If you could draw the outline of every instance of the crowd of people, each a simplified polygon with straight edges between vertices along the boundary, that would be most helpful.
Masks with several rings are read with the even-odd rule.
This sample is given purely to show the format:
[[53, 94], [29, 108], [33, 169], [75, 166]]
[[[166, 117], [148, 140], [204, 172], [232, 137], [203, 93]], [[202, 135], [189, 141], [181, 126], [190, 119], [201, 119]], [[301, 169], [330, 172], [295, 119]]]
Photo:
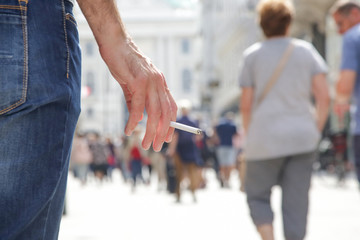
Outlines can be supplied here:
[[[142, 128], [138, 127], [131, 136], [123, 136], [115, 138], [103, 136], [95, 132], [77, 133], [74, 138], [71, 156], [70, 168], [74, 176], [80, 181], [82, 185], [86, 185], [89, 177], [100, 184], [105, 181], [112, 181], [112, 170], [119, 169], [123, 180], [131, 185], [131, 190], [135, 191], [137, 184], [150, 184], [154, 174], [157, 180], [158, 188], [176, 194], [176, 200], [180, 203], [180, 191], [188, 185], [196, 201], [195, 190], [205, 188], [207, 184], [205, 170], [209, 169], [214, 172], [221, 188], [230, 188], [230, 178], [232, 171], [237, 171], [241, 154], [241, 135], [233, 119], [234, 113], [228, 112], [208, 133], [204, 132], [200, 135], [195, 135], [181, 131], [176, 131], [173, 141], [169, 144], [165, 143], [159, 153], [151, 149], [145, 151], [141, 146]], [[181, 118], [177, 121], [195, 127], [199, 126], [199, 122], [190, 117], [191, 107], [188, 101], [186, 105], [180, 106], [181, 112]], [[227, 154], [223, 154], [224, 145], [227, 150]]]
[[[278, 184], [282, 191], [282, 214], [285, 239], [304, 239], [306, 234], [309, 202], [309, 194], [313, 165], [316, 160], [319, 141], [330, 111], [330, 97], [327, 80], [328, 66], [323, 58], [310, 42], [290, 37], [290, 28], [294, 15], [294, 8], [290, 1], [278, 0], [261, 0], [258, 6], [259, 24], [264, 34], [264, 41], [256, 43], [245, 50], [240, 77], [241, 96], [239, 103], [243, 133], [246, 139], [244, 146], [245, 155], [242, 154], [242, 147], [235, 148], [239, 133], [232, 119], [232, 114], [228, 113], [214, 126], [212, 135], [197, 136], [176, 129], [171, 142], [161, 152], [162, 160], [173, 167], [175, 180], [171, 182], [168, 174], [167, 188], [176, 195], [176, 201], [180, 203], [183, 180], [187, 177], [188, 187], [192, 193], [194, 202], [197, 201], [196, 190], [207, 185], [203, 173], [204, 168], [211, 165], [216, 172], [221, 187], [229, 188], [231, 173], [238, 161], [241, 167], [239, 174], [242, 183], [241, 188], [246, 194], [251, 217], [260, 235], [263, 240], [274, 240], [273, 226], [274, 214], [271, 207], [271, 189]], [[349, 110], [351, 95], [358, 95], [359, 66], [358, 43], [360, 16], [360, 4], [349, 1], [338, 1], [330, 11], [338, 28], [340, 34], [344, 34], [343, 53], [340, 75], [337, 82], [334, 109], [340, 121]], [[128, 141], [132, 143], [122, 149], [127, 149], [127, 159], [121, 172], [131, 171], [133, 190], [138, 179], [144, 182], [141, 165], [151, 165], [151, 161], [145, 161], [148, 157], [141, 152], [138, 141], [137, 131]], [[191, 118], [189, 104], [179, 104], [181, 115], [177, 122], [198, 128], [200, 123]], [[354, 132], [355, 162], [359, 178], [359, 118], [357, 113], [354, 118], [356, 125]]]

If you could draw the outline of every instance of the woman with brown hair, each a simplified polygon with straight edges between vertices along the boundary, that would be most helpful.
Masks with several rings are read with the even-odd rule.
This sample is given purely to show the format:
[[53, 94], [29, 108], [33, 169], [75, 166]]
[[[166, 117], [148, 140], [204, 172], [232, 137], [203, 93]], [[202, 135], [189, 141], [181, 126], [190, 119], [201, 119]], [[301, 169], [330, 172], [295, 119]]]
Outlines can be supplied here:
[[[242, 91], [240, 106], [246, 140], [244, 151], [247, 164], [245, 183], [246, 194], [251, 216], [262, 239], [274, 239], [272, 223], [274, 218], [270, 202], [272, 186], [279, 185], [282, 190], [282, 210], [285, 239], [290, 240], [299, 240], [304, 239], [306, 232], [308, 205], [308, 197], [313, 163], [315, 159], [318, 142], [328, 115], [329, 97], [326, 79], [327, 66], [322, 58], [312, 45], [302, 40], [289, 38], [289, 30], [294, 12], [291, 2], [284, 0], [262, 0], [258, 6], [259, 22], [266, 39], [249, 47], [244, 53], [244, 60], [240, 80]], [[315, 98], [315, 105], [311, 99]]]

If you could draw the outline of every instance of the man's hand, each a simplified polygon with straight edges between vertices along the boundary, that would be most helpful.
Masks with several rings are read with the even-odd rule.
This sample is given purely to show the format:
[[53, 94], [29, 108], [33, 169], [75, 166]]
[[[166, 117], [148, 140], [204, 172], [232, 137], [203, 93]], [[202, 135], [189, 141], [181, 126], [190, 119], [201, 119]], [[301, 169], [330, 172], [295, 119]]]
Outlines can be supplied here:
[[164, 142], [170, 142], [175, 129], [169, 127], [171, 121], [176, 121], [177, 106], [168, 88], [163, 74], [153, 65], [149, 59], [142, 54], [126, 32], [118, 11], [114, 0], [78, 0], [79, 5], [87, 20], [98, 44], [101, 55], [115, 79], [118, 81], [123, 90], [130, 115], [125, 130], [125, 135], [131, 135], [138, 123], [143, 117], [144, 108], [148, 115], [146, 131], [142, 144], [143, 149], [148, 149], [153, 141], [153, 147], [155, 151], [160, 151]]
[[175, 129], [169, 127], [171, 121], [176, 121], [177, 106], [168, 88], [163, 74], [151, 63], [150, 59], [146, 58], [138, 49], [133, 42], [129, 41], [112, 47], [101, 47], [100, 52], [104, 60], [107, 64], [113, 76], [119, 83], [123, 89], [128, 109], [130, 114], [125, 130], [126, 135], [130, 135], [140, 120], [141, 122], [145, 108], [148, 116], [145, 136], [142, 143], [143, 149], [148, 149], [153, 141], [153, 147], [155, 151], [160, 151], [164, 141], [170, 142]]
[[335, 101], [333, 108], [335, 114], [337, 115], [340, 122], [341, 123], [345, 122], [344, 121], [345, 114], [350, 110], [350, 104], [346, 102], [337, 102]]

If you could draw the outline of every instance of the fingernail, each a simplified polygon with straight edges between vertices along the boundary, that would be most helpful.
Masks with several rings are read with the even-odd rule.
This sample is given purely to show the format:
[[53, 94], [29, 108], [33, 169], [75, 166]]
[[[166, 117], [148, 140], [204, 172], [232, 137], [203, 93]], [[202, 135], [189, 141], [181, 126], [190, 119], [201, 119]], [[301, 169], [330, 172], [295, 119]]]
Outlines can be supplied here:
[[168, 143], [172, 141], [172, 135], [168, 136], [166, 139], [167, 144]]
[[132, 134], [132, 131], [127, 128], [125, 129], [125, 133], [128, 137], [129, 136]]
[[151, 144], [152, 143], [149, 144], [148, 142], [147, 144], [143, 143], [142, 145], [144, 150], [148, 150], [150, 148]]
[[162, 148], [163, 144], [161, 144], [155, 149], [157, 150], [153, 149], [157, 152], [160, 152]]

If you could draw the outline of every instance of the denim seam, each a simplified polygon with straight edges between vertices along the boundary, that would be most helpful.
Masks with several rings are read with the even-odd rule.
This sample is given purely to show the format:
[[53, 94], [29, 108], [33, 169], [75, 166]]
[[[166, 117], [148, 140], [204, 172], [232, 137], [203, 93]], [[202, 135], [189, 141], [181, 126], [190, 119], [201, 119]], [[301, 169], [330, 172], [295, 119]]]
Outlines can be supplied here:
[[[47, 216], [45, 222], [44, 231], [42, 240], [47, 240], [44, 238], [46, 233], [46, 228], [49, 212], [49, 211], [51, 208], [51, 204], [53, 199], [56, 192], [55, 189], [54, 191], [44, 205], [39, 211], [40, 212], [41, 212], [45, 209], [48, 208]], [[19, 232], [23, 232], [29, 225], [31, 225], [34, 220], [34, 219], [38, 217], [38, 215], [35, 215], [25, 226], [21, 228]], [[62, 177], [63, 171], [64, 170], [62, 166], [61, 174], [59, 175], [59, 179], [63, 178]], [[60, 182], [59, 180], [54, 188], [57, 189]], [[11, 237], [10, 239], [12, 239]]]
[[[50, 209], [51, 209], [51, 204], [52, 206], [54, 196], [58, 188], [64, 173], [64, 168], [68, 165], [65, 163], [60, 167], [61, 170], [61, 174], [59, 175], [59, 179], [57, 183], [54, 191], [49, 199], [48, 204], [49, 202], [48, 210], [45, 222], [44, 230], [43, 235], [43, 240], [47, 240], [45, 239], [46, 235], [46, 227], [48, 222]], [[68, 123], [68, 114], [65, 116], [67, 116], [64, 124], [64, 135], [63, 139], [64, 139], [62, 144], [61, 149], [64, 149], [65, 142], [67, 129]], [[66, 110], [67, 114], [69, 111], [72, 98], [70, 93], [68, 101]], [[64, 151], [62, 151], [61, 154], [61, 158], [63, 161], [64, 157]]]
[[66, 26], [66, 13], [64, 0], [61, 1], [62, 5], [63, 16], [64, 34], [65, 38], [66, 52], [66, 77], [68, 80], [69, 76], [70, 53], [69, 49], [68, 38]]
[[[23, 88], [22, 97], [24, 103], [27, 95], [28, 79], [28, 38], [27, 29], [26, 16], [23, 16], [27, 13], [23, 10], [21, 12], [22, 16], [23, 26], [24, 52], [24, 64], [23, 83]], [[19, 0], [20, 5], [22, 3], [20, 2], [25, 2], [25, 8], [28, 1], [26, 0]]]
[[26, 2], [24, 3], [27, 4], [27, 0], [19, 0], [19, 6], [10, 6], [0, 5], [0, 8], [4, 8], [15, 9], [15, 8], [21, 10], [22, 26], [23, 37], [24, 45], [24, 56], [23, 61], [24, 59], [23, 80], [23, 85], [22, 96], [20, 100], [15, 103], [4, 109], [0, 110], [0, 115], [10, 111], [14, 109], [24, 103], [26, 98], [27, 93], [28, 65], [28, 42], [26, 18], [26, 13], [25, 15], [27, 8], [26, 4], [25, 6], [21, 5], [22, 2]]
[[[49, 205], [44, 227], [43, 238], [43, 240], [47, 240], [45, 239], [46, 235], [46, 227], [48, 222], [50, 209], [51, 209], [51, 204], [52, 206], [54, 196], [58, 188], [64, 173], [65, 169], [64, 169], [67, 165], [65, 162], [62, 167], [61, 165], [61, 174], [59, 175], [59, 179], [57, 183], [54, 191], [48, 201]], [[65, 142], [67, 129], [69, 117], [68, 119], [68, 113], [67, 115], [64, 126], [64, 132], [63, 143], [61, 147], [61, 149], [64, 149]], [[69, 97], [67, 107], [67, 113], [69, 112], [70, 106], [72, 99], [71, 95], [69, 95]], [[62, 151], [61, 155], [61, 159], [64, 159], [64, 151]]]
[[[64, 166], [65, 168], [66, 164], [63, 165], [61, 169], [61, 174], [59, 175], [59, 179], [55, 187], [55, 189], [47, 202], [47, 204], [50, 204], [47, 207], [47, 213], [44, 227], [43, 238], [41, 239], [45, 240], [47, 225], [49, 217], [49, 213], [51, 208], [51, 206], [53, 202], [54, 195], [56, 194], [57, 188], [58, 188], [64, 173]], [[66, 125], [65, 123], [65, 127], [66, 129]], [[62, 152], [62, 156], [63, 158], [63, 154]]]
[[[53, 192], [49, 198], [44, 205], [45, 207], [42, 208], [38, 211], [41, 212], [47, 207], [48, 208], [44, 228], [43, 236], [42, 240], [46, 240], [45, 237], [47, 232], [46, 231], [46, 227], [48, 222], [50, 209], [51, 209], [51, 205], [53, 201], [54, 196], [56, 193], [57, 188], [58, 190], [59, 185], [64, 173], [64, 168], [68, 165], [64, 164], [60, 169], [61, 169], [61, 175], [60, 173], [59, 178], [58, 182], [57, 182]], [[30, 220], [27, 225], [26, 225], [20, 230], [22, 231], [28, 227], [34, 220], [38, 215], [37, 215]], [[64, 125], [65, 125], [64, 133], [66, 131], [68, 118], [67, 117]], [[69, 107], [71, 100], [71, 95], [69, 98], [69, 101], [67, 105], [67, 109], [68, 111]], [[62, 158], [63, 160], [63, 151], [61, 156]], [[60, 148], [63, 149], [63, 146]], [[64, 138], [65, 140], [65, 135]], [[64, 146], [64, 143], [63, 144]], [[47, 205], [49, 206], [46, 206]]]
[[53, 195], [49, 200], [49, 205], [47, 207], [47, 211], [45, 223], [44, 227], [43, 231], [44, 230], [42, 238], [43, 240], [45, 239], [46, 231], [46, 227], [48, 222], [49, 214], [51, 207], [51, 202], [52, 204]]
[[[47, 211], [45, 222], [43, 235], [42, 239], [45, 240], [47, 225], [49, 217], [50, 209], [51, 209], [51, 205], [53, 201], [54, 195], [57, 192], [55, 191], [54, 191], [50, 199], [49, 200], [48, 204], [50, 204], [46, 207], [48, 208]], [[59, 185], [60, 181], [58, 181], [58, 182], [55, 189], [57, 189], [58, 185]], [[60, 177], [59, 179], [61, 179], [62, 174], [61, 172]]]

